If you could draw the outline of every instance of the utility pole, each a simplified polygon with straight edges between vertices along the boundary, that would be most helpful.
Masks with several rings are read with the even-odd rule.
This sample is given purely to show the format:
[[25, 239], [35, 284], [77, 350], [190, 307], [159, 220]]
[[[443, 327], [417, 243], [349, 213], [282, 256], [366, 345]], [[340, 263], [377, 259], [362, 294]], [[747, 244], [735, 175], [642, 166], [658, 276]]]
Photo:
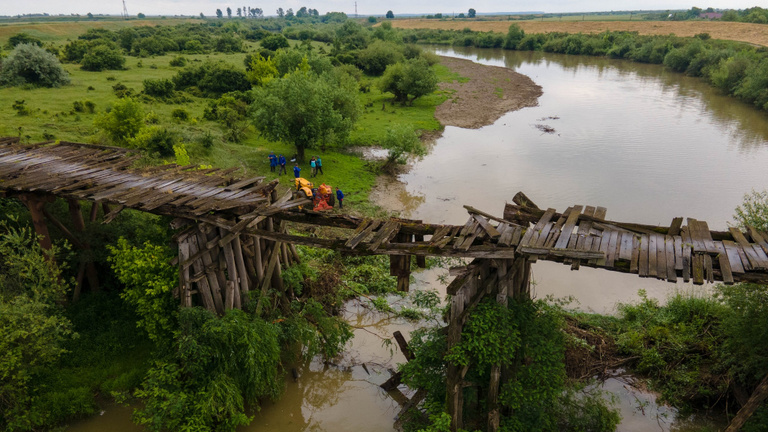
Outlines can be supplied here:
[[357, 2], [355, 2], [355, 18], [357, 18], [358, 17]]
[[125, 0], [122, 1], [123, 5], [123, 10], [122, 12], [123, 18], [127, 20], [128, 18], [128, 14]]

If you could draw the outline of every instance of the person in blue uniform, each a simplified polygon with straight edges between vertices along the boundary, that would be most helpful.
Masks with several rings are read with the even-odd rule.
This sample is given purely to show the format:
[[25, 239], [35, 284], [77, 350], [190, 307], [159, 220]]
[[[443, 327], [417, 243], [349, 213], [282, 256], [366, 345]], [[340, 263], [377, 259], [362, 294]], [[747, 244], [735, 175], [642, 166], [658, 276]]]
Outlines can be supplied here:
[[278, 175], [287, 173], [286, 168], [287, 161], [284, 155], [280, 154], [278, 158], [279, 167], [278, 174]]
[[271, 172], [275, 172], [275, 168], [278, 164], [277, 158], [274, 152], [270, 152], [269, 157], [270, 166]]
[[300, 177], [300, 173], [301, 169], [298, 164], [299, 163], [296, 163], [293, 169], [295, 178], [299, 178]]
[[344, 195], [342, 191], [337, 187], [336, 188], [336, 197], [339, 204], [339, 208], [343, 208], [343, 203]]

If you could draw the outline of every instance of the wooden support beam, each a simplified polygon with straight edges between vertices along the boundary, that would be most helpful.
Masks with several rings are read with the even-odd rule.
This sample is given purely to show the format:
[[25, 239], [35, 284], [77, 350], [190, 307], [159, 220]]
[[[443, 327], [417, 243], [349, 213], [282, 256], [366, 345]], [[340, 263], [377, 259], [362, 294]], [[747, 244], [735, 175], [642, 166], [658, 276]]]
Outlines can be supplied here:
[[[52, 243], [49, 231], [44, 219], [44, 209], [46, 202], [50, 202], [50, 199], [41, 197], [33, 194], [24, 194], [20, 196], [21, 201], [26, 205], [30, 212], [34, 228], [38, 236], [38, 240], [40, 245], [44, 250], [49, 251], [52, 249]], [[47, 255], [47, 259], [53, 259], [53, 256]]]
[[745, 405], [741, 407], [736, 416], [732, 420], [725, 431], [726, 432], [738, 432], [744, 424], [759, 407], [768, 397], [768, 375], [766, 375], [754, 391]]

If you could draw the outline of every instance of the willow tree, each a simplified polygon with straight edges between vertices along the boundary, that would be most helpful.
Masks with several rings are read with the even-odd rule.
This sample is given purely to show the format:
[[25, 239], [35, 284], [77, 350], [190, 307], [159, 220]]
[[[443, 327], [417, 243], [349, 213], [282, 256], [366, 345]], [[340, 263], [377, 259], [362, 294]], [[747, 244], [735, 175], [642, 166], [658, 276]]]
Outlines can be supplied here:
[[357, 87], [352, 79], [344, 75], [323, 74], [319, 75], [301, 66], [298, 70], [279, 79], [273, 79], [263, 87], [256, 89], [251, 114], [256, 128], [269, 139], [294, 144], [299, 161], [304, 159], [305, 149], [337, 143], [345, 141], [359, 116], [360, 110]]

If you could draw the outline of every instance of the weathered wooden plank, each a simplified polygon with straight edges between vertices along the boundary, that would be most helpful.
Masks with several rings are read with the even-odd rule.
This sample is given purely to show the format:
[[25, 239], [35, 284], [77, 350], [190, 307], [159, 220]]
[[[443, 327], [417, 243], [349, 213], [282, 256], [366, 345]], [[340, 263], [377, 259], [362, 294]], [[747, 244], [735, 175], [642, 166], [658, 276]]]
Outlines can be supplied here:
[[510, 244], [513, 246], [517, 246], [520, 242], [521, 236], [522, 238], [523, 228], [519, 226], [516, 226]]
[[768, 255], [764, 252], [760, 246], [756, 244], [751, 244], [751, 248], [758, 260], [758, 266], [753, 265], [752, 267], [756, 270], [768, 270]]
[[657, 237], [655, 233], [649, 234], [648, 251], [648, 275], [654, 277], [658, 276], [657, 251]]
[[640, 236], [636, 235], [632, 235], [631, 238], [632, 244], [632, 248], [630, 264], [630, 273], [638, 274], [639, 270], [640, 244]]
[[527, 229], [520, 244], [524, 246], [531, 246], [531, 239], [534, 235], [539, 233], [544, 226], [549, 222], [556, 212], [556, 210], [552, 208], [548, 208], [533, 228]]
[[534, 233], [534, 237], [530, 241], [530, 245], [534, 247], [543, 247], [547, 241], [550, 232], [555, 225], [556, 224], [552, 222], [548, 222], [542, 229], [540, 233]]
[[546, 256], [563, 257], [577, 259], [599, 259], [604, 258], [604, 254], [601, 252], [597, 252], [568, 249], [546, 248], [541, 248], [526, 246], [521, 246], [516, 250], [522, 254], [537, 256]]
[[682, 226], [683, 218], [681, 217], [675, 217], [670, 225], [669, 231], [666, 233], [671, 236], [676, 236], [680, 234], [681, 226]]
[[618, 240], [619, 232], [615, 230], [611, 232], [606, 257], [606, 264], [605, 262], [606, 267], [613, 267], [615, 261], [616, 255], [616, 251]]
[[659, 234], [655, 234], [656, 239], [657, 255], [657, 265], [658, 267], [657, 278], [661, 279], [665, 279], [667, 276], [666, 263], [667, 265], [666, 252], [665, 237]]
[[555, 248], [566, 248], [572, 232], [577, 222], [583, 206], [579, 205], [574, 206], [565, 223], [561, 232], [560, 238], [558, 240], [555, 244]]
[[748, 226], [747, 228], [754, 242], [760, 245], [764, 252], [768, 254], [768, 240], [763, 237], [756, 228], [752, 226]]
[[600, 219], [605, 220], [606, 215], [607, 211], [605, 207], [597, 206], [595, 210], [594, 216], [596, 219]]
[[450, 242], [455, 239], [456, 235], [460, 232], [461, 228], [462, 227], [452, 227], [450, 233], [435, 243], [435, 247], [439, 249], [441, 249], [447, 246], [449, 242]]
[[449, 234], [452, 228], [451, 226], [445, 226], [438, 228], [438, 229], [432, 236], [430, 240], [430, 245], [434, 245], [448, 234]]
[[382, 221], [378, 220], [373, 220], [368, 223], [364, 225], [363, 224], [355, 231], [354, 235], [349, 238], [345, 245], [347, 247], [353, 249], [362, 241], [367, 237], [376, 229], [381, 225]]
[[708, 254], [707, 254], [703, 256], [705, 269], [705, 274], [706, 280], [710, 283], [714, 282], [714, 278], [713, 263], [712, 256]]
[[711, 232], [706, 221], [698, 221], [700, 231], [704, 239], [705, 247], [708, 254], [716, 255], [718, 252], [717, 248], [715, 247]]
[[726, 253], [728, 257], [729, 262], [732, 273], [740, 274], [744, 274], [745, 272], [737, 247], [735, 243], [727, 240], [723, 240], [722, 243], [724, 247]]
[[620, 244], [620, 249], [618, 257], [621, 260], [630, 261], [632, 257], [632, 244], [633, 234], [624, 232], [625, 233], [621, 233]]
[[483, 217], [479, 215], [475, 214], [473, 216], [475, 220], [482, 228], [492, 240], [497, 240], [501, 235], [496, 228], [495, 228]]
[[704, 244], [703, 238], [699, 231], [698, 220], [691, 218], [687, 218], [687, 225], [688, 229], [687, 232], [690, 237], [692, 246], [694, 252], [702, 253], [706, 252], [706, 248]]
[[674, 250], [675, 262], [674, 269], [677, 271], [683, 271], [683, 254], [682, 250], [683, 244], [682, 238], [679, 234], [673, 237], [674, 241]]
[[723, 243], [718, 242], [714, 245], [719, 251], [717, 257], [720, 269], [722, 282], [729, 285], [734, 283], [733, 275], [732, 270], [727, 252]]
[[704, 255], [699, 253], [694, 253], [692, 259], [693, 257], [693, 270], [692, 275], [693, 279], [693, 283], [697, 285], [702, 285], [704, 282]]
[[683, 265], [682, 274], [684, 282], [689, 282], [691, 277], [692, 263], [692, 246], [690, 242], [686, 242], [685, 240], [687, 236], [687, 227], [683, 227], [683, 242], [682, 247], [683, 261]]
[[675, 252], [674, 238], [669, 235], [665, 236], [666, 254], [666, 259], [667, 281], [672, 282], [677, 282], [677, 275], [675, 269]]
[[397, 233], [400, 228], [400, 223], [396, 221], [388, 221], [374, 236], [370, 241], [369, 250], [373, 251], [377, 249], [382, 243], [389, 242]]

